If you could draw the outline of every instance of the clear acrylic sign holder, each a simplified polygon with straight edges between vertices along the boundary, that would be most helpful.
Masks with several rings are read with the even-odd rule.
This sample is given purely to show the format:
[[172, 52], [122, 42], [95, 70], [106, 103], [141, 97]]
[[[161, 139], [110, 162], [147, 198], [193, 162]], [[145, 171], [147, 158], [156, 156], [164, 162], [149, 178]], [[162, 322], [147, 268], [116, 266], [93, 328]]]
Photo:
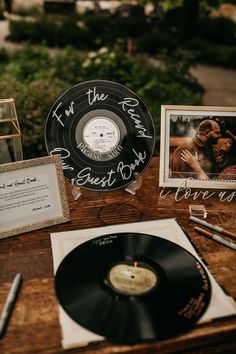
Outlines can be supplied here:
[[[130, 195], [135, 195], [137, 190], [138, 190], [141, 188], [142, 182], [142, 177], [141, 175], [137, 175], [133, 181], [127, 185], [124, 189], [126, 192], [132, 194]], [[73, 178], [71, 181], [71, 189], [74, 200], [78, 200], [82, 194], [82, 189], [78, 186], [76, 186], [75, 181]]]

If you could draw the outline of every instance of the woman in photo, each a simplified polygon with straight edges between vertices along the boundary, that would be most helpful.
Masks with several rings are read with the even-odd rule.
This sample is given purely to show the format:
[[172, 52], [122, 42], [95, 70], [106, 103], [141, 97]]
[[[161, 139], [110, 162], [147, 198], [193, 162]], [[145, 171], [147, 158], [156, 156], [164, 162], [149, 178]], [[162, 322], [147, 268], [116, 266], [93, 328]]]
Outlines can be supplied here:
[[[226, 180], [232, 179], [236, 179], [236, 158], [235, 154], [236, 150], [236, 142], [234, 137], [231, 132], [227, 132], [230, 137], [225, 140], [216, 154], [215, 158], [216, 162], [217, 175], [216, 178]], [[195, 174], [197, 179], [209, 180], [210, 178], [203, 170], [198, 161], [198, 156], [193, 156], [189, 150], [186, 149], [181, 152], [181, 159], [190, 167], [191, 167]]]

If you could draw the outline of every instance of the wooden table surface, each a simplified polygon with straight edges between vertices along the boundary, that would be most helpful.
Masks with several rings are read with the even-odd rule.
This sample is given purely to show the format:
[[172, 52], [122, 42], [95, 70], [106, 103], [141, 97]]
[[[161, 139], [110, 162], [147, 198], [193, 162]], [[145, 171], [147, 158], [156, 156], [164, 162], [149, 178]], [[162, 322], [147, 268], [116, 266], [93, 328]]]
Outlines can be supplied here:
[[[177, 217], [178, 221], [182, 224], [199, 254], [203, 256], [215, 278], [228, 294], [236, 299], [236, 252], [215, 242], [197, 234], [194, 230], [194, 224], [189, 221], [189, 204], [204, 204], [207, 209], [209, 222], [220, 225], [229, 230], [236, 232], [236, 196], [230, 201], [220, 201], [219, 190], [211, 199], [203, 200], [201, 195], [196, 199], [196, 195], [187, 199], [173, 191], [164, 198], [160, 196], [161, 190], [158, 186], [158, 170], [159, 162], [158, 158], [153, 158], [149, 166], [142, 175], [142, 186], [134, 196], [122, 189], [111, 192], [96, 192], [83, 190], [82, 195], [77, 201], [73, 200], [69, 182], [66, 183], [71, 220], [70, 222], [0, 240], [0, 309], [1, 311], [15, 273], [21, 272], [24, 279], [20, 293], [16, 303], [5, 335], [0, 341], [0, 353], [4, 354], [17, 353], [62, 353], [60, 325], [58, 319], [58, 310], [57, 301], [54, 290], [54, 282], [50, 236], [51, 232], [67, 231], [115, 224], [158, 219], [166, 217]], [[128, 346], [113, 345], [105, 341], [91, 344], [86, 347], [67, 350], [71, 353], [102, 354], [114, 353], [222, 353], [236, 353], [236, 316], [216, 320], [210, 323], [199, 325], [186, 334], [166, 340], [147, 344]], [[230, 191], [225, 194], [230, 200]], [[178, 203], [174, 198], [182, 198]]]

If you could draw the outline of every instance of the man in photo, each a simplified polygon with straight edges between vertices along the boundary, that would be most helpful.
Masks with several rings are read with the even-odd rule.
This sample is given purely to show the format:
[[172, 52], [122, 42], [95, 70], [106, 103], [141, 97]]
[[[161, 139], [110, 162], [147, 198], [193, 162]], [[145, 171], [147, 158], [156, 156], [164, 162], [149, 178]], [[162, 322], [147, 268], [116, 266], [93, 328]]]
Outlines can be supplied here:
[[[212, 178], [217, 171], [216, 167], [216, 163], [215, 156], [213, 151], [213, 147], [218, 141], [221, 135], [221, 131], [220, 127], [218, 123], [214, 121], [209, 119], [205, 119], [198, 125], [196, 135], [192, 138], [190, 142], [186, 142], [177, 147], [172, 156], [170, 163], [170, 177], [175, 178], [191, 178], [189, 177], [200, 179]], [[190, 164], [187, 163], [188, 155], [189, 153], [194, 157], [197, 164], [199, 171]]]

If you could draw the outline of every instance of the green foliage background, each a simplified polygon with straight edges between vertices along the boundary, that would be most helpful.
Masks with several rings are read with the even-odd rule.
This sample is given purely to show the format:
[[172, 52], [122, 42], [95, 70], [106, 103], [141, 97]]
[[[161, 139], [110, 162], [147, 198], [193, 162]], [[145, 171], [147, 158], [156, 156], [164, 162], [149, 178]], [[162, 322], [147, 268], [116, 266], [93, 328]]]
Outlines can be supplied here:
[[85, 55], [72, 48], [67, 48], [61, 52], [51, 54], [44, 48], [28, 48], [13, 55], [8, 55], [3, 51], [0, 56], [0, 98], [14, 97], [23, 137], [24, 159], [46, 155], [44, 140], [44, 125], [50, 108], [57, 97], [70, 87], [81, 82], [96, 79], [105, 79], [120, 83], [128, 87], [141, 97], [152, 113], [156, 129], [156, 140], [158, 146], [159, 138], [160, 116], [160, 105], [165, 104], [181, 104], [196, 105], [201, 103], [202, 89], [188, 73], [188, 63], [179, 62], [178, 56], [174, 59], [168, 60], [163, 53], [159, 60], [151, 63], [147, 56], [128, 56], [124, 51], [124, 44], [119, 42], [111, 49], [104, 47], [95, 52], [90, 52]]
[[[185, 3], [181, 0], [152, 1], [156, 5], [162, 3], [166, 10], [162, 17], [154, 16], [148, 17], [141, 13], [137, 16], [131, 16], [127, 17], [117, 14], [112, 15], [107, 12], [88, 11], [83, 14], [56, 15], [43, 13], [42, 9], [35, 8], [28, 13], [34, 20], [27, 20], [27, 16], [19, 21], [10, 21], [10, 40], [28, 44], [27, 48], [15, 54], [8, 54], [4, 51], [0, 52], [0, 98], [14, 97], [23, 135], [24, 158], [28, 158], [46, 155], [44, 139], [44, 127], [48, 112], [54, 101], [68, 88], [84, 81], [102, 79], [118, 82], [128, 87], [141, 97], [152, 113], [156, 129], [156, 154], [158, 152], [160, 129], [160, 107], [165, 104], [190, 105], [200, 105], [203, 92], [202, 88], [190, 74], [190, 67], [198, 63], [206, 63], [212, 65], [220, 65], [230, 68], [236, 68], [236, 23], [230, 19], [221, 17], [213, 18], [207, 15], [199, 16], [197, 30], [190, 38], [188, 32], [183, 31], [182, 23], [184, 12], [181, 6]], [[210, 2], [213, 7], [223, 2], [216, 0], [199, 1], [202, 9], [207, 10]], [[127, 55], [127, 43], [130, 39], [132, 44], [132, 55]], [[148, 2], [144, 0], [139, 4]]]

